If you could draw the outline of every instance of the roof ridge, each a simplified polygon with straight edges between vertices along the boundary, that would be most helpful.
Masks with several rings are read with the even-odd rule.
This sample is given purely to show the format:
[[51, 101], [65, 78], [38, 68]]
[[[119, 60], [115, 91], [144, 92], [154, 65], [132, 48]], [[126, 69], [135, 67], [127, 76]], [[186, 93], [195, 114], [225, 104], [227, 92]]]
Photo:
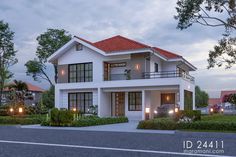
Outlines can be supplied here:
[[74, 35], [74, 37], [88, 43], [93, 45], [93, 43], [89, 41], [78, 36]]
[[109, 38], [98, 41], [94, 43], [92, 44], [94, 44], [108, 40], [112, 39], [113, 38], [119, 37], [129, 41], [132, 42], [133, 42], [140, 45], [147, 47], [151, 47], [151, 46], [144, 44], [140, 42], [136, 41], [132, 39], [130, 39], [126, 37], [120, 35], [116, 35], [116, 36], [109, 37]]

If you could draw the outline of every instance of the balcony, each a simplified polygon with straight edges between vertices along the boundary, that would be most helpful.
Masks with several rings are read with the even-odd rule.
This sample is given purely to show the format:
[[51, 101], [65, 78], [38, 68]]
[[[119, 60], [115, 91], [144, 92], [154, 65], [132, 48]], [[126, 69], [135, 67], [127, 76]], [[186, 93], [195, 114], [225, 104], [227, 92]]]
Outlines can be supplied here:
[[165, 78], [182, 78], [188, 81], [193, 82], [194, 82], [195, 78], [190, 75], [183, 72], [175, 71], [164, 71], [160, 72], [145, 72], [139, 75], [133, 75], [131, 72], [118, 74], [109, 74], [108, 78], [104, 78], [104, 81], [108, 81], [123, 80], [127, 80], [144, 79], [148, 79]]

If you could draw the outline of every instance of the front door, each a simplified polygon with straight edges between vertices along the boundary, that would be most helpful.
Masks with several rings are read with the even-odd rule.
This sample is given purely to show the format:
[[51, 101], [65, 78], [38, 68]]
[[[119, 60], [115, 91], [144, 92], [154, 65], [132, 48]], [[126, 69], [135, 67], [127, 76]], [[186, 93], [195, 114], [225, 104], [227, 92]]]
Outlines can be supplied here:
[[111, 115], [114, 116], [125, 116], [125, 93], [123, 92], [112, 92], [111, 95]]

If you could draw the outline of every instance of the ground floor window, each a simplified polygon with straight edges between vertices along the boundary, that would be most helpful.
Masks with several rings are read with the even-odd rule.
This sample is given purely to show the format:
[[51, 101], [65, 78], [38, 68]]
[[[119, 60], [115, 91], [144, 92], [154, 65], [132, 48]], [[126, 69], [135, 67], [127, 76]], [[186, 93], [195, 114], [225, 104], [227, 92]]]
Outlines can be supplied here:
[[142, 92], [129, 92], [128, 95], [128, 110], [131, 111], [141, 111], [142, 109]]
[[82, 112], [83, 113], [90, 113], [90, 109], [92, 105], [93, 107], [93, 96], [92, 92], [80, 92], [76, 93], [69, 93], [68, 96], [68, 107], [71, 111], [74, 108], [78, 109], [77, 110]]
[[193, 108], [193, 93], [189, 91], [185, 90], [184, 91], [184, 110], [192, 110]]

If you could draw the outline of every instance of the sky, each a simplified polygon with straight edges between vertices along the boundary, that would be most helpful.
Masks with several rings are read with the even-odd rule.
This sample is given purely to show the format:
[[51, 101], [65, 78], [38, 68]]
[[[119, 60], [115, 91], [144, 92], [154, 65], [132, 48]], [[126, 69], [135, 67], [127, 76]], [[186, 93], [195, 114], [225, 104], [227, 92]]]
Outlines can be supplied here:
[[[208, 92], [211, 97], [218, 97], [221, 90], [225, 90], [236, 89], [236, 65], [230, 69], [226, 70], [222, 68], [207, 69], [207, 64], [208, 53], [222, 36], [223, 30], [220, 28], [203, 27], [197, 24], [185, 30], [176, 29], [177, 21], [173, 18], [176, 13], [176, 0], [96, 0], [1, 0], [0, 5], [0, 20], [9, 23], [11, 30], [15, 32], [14, 44], [17, 50], [18, 63], [10, 68], [14, 75], [14, 79], [22, 80], [39, 86], [45, 89], [49, 87], [48, 83], [44, 81], [38, 82], [34, 81], [31, 76], [26, 76], [26, 69], [24, 65], [28, 60], [35, 58], [35, 54], [37, 46], [36, 37], [44, 32], [49, 28], [66, 29], [70, 34], [79, 36], [93, 42], [116, 35], [121, 35], [150, 45], [155, 46], [180, 54], [198, 68], [198, 70], [190, 74], [195, 77], [195, 83]], [[53, 74], [49, 71], [53, 70], [52, 65], [48, 64], [47, 72], [53, 77]]]

